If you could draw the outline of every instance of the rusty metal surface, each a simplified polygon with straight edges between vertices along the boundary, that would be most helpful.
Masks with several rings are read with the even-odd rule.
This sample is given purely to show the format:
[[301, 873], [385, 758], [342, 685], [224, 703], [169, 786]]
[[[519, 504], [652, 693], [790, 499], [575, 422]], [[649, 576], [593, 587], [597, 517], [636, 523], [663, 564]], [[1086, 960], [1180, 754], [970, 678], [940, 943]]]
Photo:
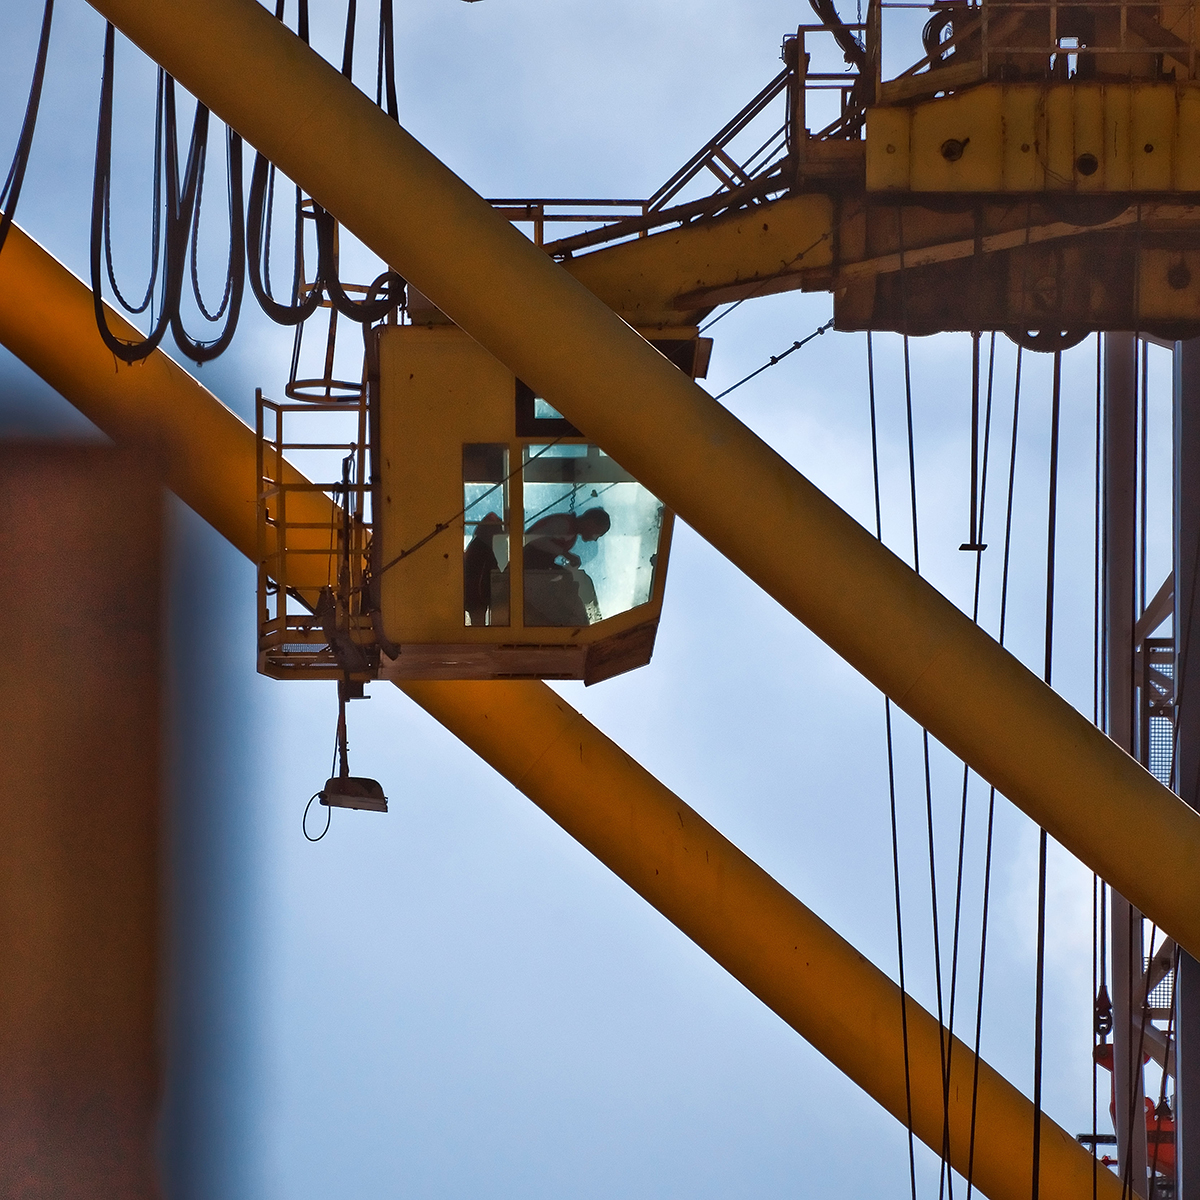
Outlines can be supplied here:
[[0, 443], [0, 603], [6, 643], [0, 659], [0, 828], [0, 1154], [0, 1195], [28, 1200], [148, 1200], [158, 1194], [152, 1156], [158, 1085], [155, 1008], [158, 948], [159, 643], [161, 494], [132, 455], [102, 446], [72, 447]]

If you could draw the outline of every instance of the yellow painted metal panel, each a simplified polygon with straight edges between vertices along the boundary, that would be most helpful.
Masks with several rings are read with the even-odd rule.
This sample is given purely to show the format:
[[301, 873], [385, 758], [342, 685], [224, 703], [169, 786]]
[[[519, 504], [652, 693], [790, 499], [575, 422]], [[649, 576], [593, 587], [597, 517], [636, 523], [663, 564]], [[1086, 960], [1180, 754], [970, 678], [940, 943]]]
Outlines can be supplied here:
[[1044, 184], [1042, 119], [1043, 111], [1040, 88], [1007, 87], [1003, 91], [1002, 116], [1003, 190], [1020, 192], [1040, 190]]
[[[1200, 176], [1196, 142], [1176, 132], [1185, 112], [1189, 131], [1199, 125], [1200, 85], [1165, 82], [1131, 84], [1074, 82], [1049, 84], [988, 84], [910, 105], [870, 109], [867, 121], [867, 190], [904, 190], [906, 178], [912, 191], [956, 193], [1045, 191], [1090, 194], [1128, 190], [1163, 191], [1195, 187]], [[871, 141], [877, 133], [896, 149], [892, 154]], [[1095, 156], [1095, 169], [1081, 169], [1081, 155]], [[905, 127], [909, 129], [907, 163], [903, 162]], [[963, 146], [957, 157], [951, 140]]]
[[1074, 189], [1075, 181], [1074, 146], [1074, 90], [1070, 85], [1061, 84], [1047, 87], [1044, 92], [1044, 115], [1041, 125], [1041, 140], [1044, 148], [1045, 189], [1049, 191], [1065, 191]]
[[996, 88], [982, 87], [958, 93], [935, 102], [917, 105], [911, 113], [912, 191], [994, 191], [1001, 189], [1003, 160], [1000, 151], [1002, 133], [1001, 94]]
[[1175, 141], [1173, 152], [1175, 167], [1175, 187], [1181, 191], [1200, 191], [1200, 89], [1190, 87], [1178, 89]]
[[[381, 523], [384, 562], [389, 562], [463, 508], [462, 447], [465, 443], [509, 443], [513, 433], [513, 376], [502, 364], [454, 326], [384, 328], [380, 338], [380, 456], [383, 484]], [[381, 598], [384, 627], [391, 639], [402, 642], [463, 642], [463, 519], [459, 516], [446, 531], [388, 571], [382, 579]], [[510, 640], [510, 630], [481, 630], [470, 633], [491, 632]]]
[[1132, 146], [1132, 89], [1128, 86], [1113, 85], [1104, 87], [1105, 151], [1102, 164], [1107, 190], [1114, 191], [1131, 190], [1134, 185]]
[[1104, 166], [1104, 95], [1102, 87], [1077, 87], [1072, 89], [1073, 126], [1072, 177], [1076, 188], [1080, 193], [1101, 192], [1106, 188], [1106, 172]]
[[866, 186], [868, 191], [910, 190], [910, 122], [911, 110], [908, 106], [878, 107], [868, 109], [866, 121]]
[[1176, 104], [1175, 89], [1173, 85], [1135, 84], [1133, 88], [1132, 157], [1135, 190], [1166, 191], [1172, 188], [1172, 160], [1175, 141], [1175, 126]]

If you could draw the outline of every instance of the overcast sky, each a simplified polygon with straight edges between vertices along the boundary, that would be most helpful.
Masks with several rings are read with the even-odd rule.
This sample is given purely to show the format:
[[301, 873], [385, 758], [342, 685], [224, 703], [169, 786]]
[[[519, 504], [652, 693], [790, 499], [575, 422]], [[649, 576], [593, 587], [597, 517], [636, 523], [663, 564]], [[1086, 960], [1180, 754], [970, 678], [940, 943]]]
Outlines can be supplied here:
[[[848, 1200], [903, 1194], [908, 1188], [904, 1129], [528, 802], [397, 691], [381, 684], [351, 710], [352, 767], [383, 781], [393, 808], [387, 816], [339, 811], [319, 845], [301, 837], [301, 810], [328, 773], [336, 705], [333, 685], [273, 682], [255, 675], [254, 570], [194, 516], [173, 506], [172, 675], [175, 942], [167, 1172], [173, 1196], [247, 1200], [672, 1197], [793, 1196], [831, 1187]], [[677, 525], [658, 646], [651, 666], [594, 688], [556, 683], [563, 695], [894, 978], [896, 954], [882, 696], [687, 528]], [[812, 16], [804, 5], [555, 0], [397, 0], [400, 115], [409, 130], [485, 196], [647, 196], [778, 71], [781, 37]], [[730, 408], [858, 519], [874, 527], [864, 336], [831, 332], [727, 398]], [[82, 0], [59, 0], [43, 112], [18, 221], [53, 254], [84, 277], [103, 23]], [[957, 551], [967, 536], [970, 339], [946, 335], [911, 343], [922, 569], [954, 601], [969, 608], [974, 557]], [[1026, 1093], [1031, 1087], [1037, 829], [998, 801], [983, 1053]], [[1091, 716], [1094, 342], [1065, 356], [1055, 684]], [[1051, 854], [1045, 1105], [1072, 1134], [1090, 1127], [1091, 874], [1059, 850]], [[1043, 624], [1050, 360], [1026, 354], [1016, 484], [1009, 644], [1040, 670]], [[119, 54], [116, 208], [119, 264], [134, 282], [147, 259], [152, 69], [127, 43]], [[934, 1008], [921, 734], [901, 716], [896, 727], [907, 964], [911, 991]], [[708, 388], [716, 394], [830, 318], [830, 297], [798, 294], [751, 300], [719, 323]], [[885, 539], [912, 557], [900, 340], [875, 338]], [[236, 346], [200, 378], [248, 420], [256, 385], [281, 394], [291, 342], [249, 303]], [[981, 616], [995, 631], [1016, 350], [998, 339]], [[69, 407], [6, 355], [0, 361], [0, 431], [45, 434], [87, 431]], [[23, 108], [40, 6], [8, 2], [0, 59], [0, 153], [10, 153]], [[973, 1026], [986, 789], [973, 781], [967, 834], [958, 1030]], [[933, 794], [945, 957], [952, 917], [961, 764], [934, 746]], [[1153, 496], [1151, 590], [1168, 570], [1163, 470]], [[315, 0], [314, 21], [331, 53], [345, 4]], [[919, 1149], [921, 1195], [937, 1192], [937, 1159]], [[1159, 399], [1153, 449], [1169, 463], [1168, 423]], [[1166, 396], [1166, 354], [1154, 351], [1156, 395]]]

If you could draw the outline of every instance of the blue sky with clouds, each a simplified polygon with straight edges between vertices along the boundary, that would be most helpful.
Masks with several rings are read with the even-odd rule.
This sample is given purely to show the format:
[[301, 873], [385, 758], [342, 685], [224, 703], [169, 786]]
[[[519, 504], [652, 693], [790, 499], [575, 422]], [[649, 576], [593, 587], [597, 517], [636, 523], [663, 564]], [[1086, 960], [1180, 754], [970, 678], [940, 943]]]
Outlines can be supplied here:
[[[193, 515], [174, 504], [172, 594], [173, 973], [167, 1170], [172, 1195], [257, 1200], [360, 1198], [786, 1196], [833, 1188], [851, 1200], [907, 1189], [905, 1131], [677, 931], [396, 690], [380, 684], [350, 713], [354, 770], [380, 778], [393, 802], [389, 815], [336, 812], [328, 838], [312, 846], [300, 834], [302, 806], [327, 775], [336, 707], [332, 685], [271, 682], [254, 674], [254, 571]], [[677, 528], [658, 647], [650, 667], [594, 688], [554, 685], [597, 724], [880, 966], [895, 975], [896, 949], [881, 696], [685, 526]], [[397, 0], [401, 121], [483, 195], [647, 195], [776, 73], [781, 37], [811, 16], [803, 5], [555, 0]], [[728, 407], [859, 519], [873, 524], [865, 338], [831, 332], [727, 398]], [[59, 0], [44, 107], [18, 221], [51, 252], [84, 277], [103, 23], [82, 0]], [[911, 343], [922, 568], [955, 602], [969, 606], [974, 559], [956, 550], [967, 534], [970, 339], [945, 335]], [[1030, 1090], [1037, 829], [999, 800], [983, 1052], [1005, 1075]], [[1051, 853], [1045, 1106], [1071, 1133], [1090, 1127], [1091, 876], [1063, 851]], [[1066, 355], [1055, 683], [1091, 714], [1094, 344]], [[1016, 478], [1009, 642], [1028, 663], [1041, 664], [1050, 361], [1026, 355]], [[116, 221], [119, 265], [135, 279], [146, 261], [152, 68], [125, 43], [117, 102]], [[897, 779], [910, 990], [929, 1008], [934, 1002], [920, 732], [897, 718]], [[708, 388], [718, 393], [830, 317], [827, 295], [756, 298], [719, 323]], [[899, 339], [875, 338], [885, 538], [910, 556], [907, 446]], [[234, 349], [199, 375], [234, 411], [251, 418], [254, 387], [282, 392], [291, 339], [249, 307]], [[1003, 494], [1012, 417], [1014, 346], [998, 339], [982, 616], [996, 629]], [[0, 357], [0, 432], [76, 434], [87, 425], [8, 355]], [[973, 1023], [986, 789], [973, 780], [967, 829], [959, 1031]], [[41, 6], [11, 4], [0, 54], [0, 150], [14, 145]], [[943, 930], [951, 923], [962, 766], [934, 746], [933, 790]], [[315, 0], [318, 45], [333, 54], [344, 4]], [[1159, 494], [1152, 584], [1165, 574], [1165, 502]], [[918, 1150], [921, 1194], [937, 1189], [937, 1159]], [[1157, 396], [1166, 395], [1166, 354], [1153, 351]], [[1154, 452], [1170, 452], [1160, 403]], [[216, 287], [217, 225], [205, 265]]]

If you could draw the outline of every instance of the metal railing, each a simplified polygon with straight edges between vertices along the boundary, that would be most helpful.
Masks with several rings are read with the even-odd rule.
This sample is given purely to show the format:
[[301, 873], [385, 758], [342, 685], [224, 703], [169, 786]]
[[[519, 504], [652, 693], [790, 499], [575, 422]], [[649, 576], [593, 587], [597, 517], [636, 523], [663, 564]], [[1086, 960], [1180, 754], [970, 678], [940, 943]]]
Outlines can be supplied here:
[[[274, 678], [343, 679], [347, 673], [358, 679], [371, 675], [361, 662], [349, 662], [347, 651], [356, 648], [365, 662], [376, 639], [369, 597], [373, 499], [368, 473], [368, 413], [365, 393], [343, 401], [278, 403], [262, 395], [261, 389], [256, 392], [256, 433], [258, 478], [257, 533], [258, 569], [259, 671]], [[357, 433], [352, 439], [319, 441], [290, 434], [288, 417], [300, 414], [311, 418], [336, 414], [342, 427], [350, 419]], [[301, 493], [323, 493], [335, 502], [334, 517], [328, 524], [294, 520], [289, 513], [289, 498]], [[289, 454], [342, 462], [342, 479], [331, 482], [298, 481], [288, 470]], [[328, 564], [325, 587], [314, 595], [312, 570], [303, 571], [304, 587], [297, 585], [297, 558], [323, 558]]]
[[1166, 28], [1151, 14], [1157, 7], [1133, 4], [1126, 0], [1096, 0], [1087, 4], [1063, 3], [1058, 0], [952, 0], [931, 4], [907, 0], [875, 0], [881, 10], [920, 9], [934, 14], [925, 30], [926, 54], [882, 87], [884, 99], [904, 100], [917, 93], [918, 81], [944, 84], [943, 91], [997, 76], [1014, 78], [1081, 79], [1105, 73], [1105, 60], [1115, 56], [1145, 56], [1151, 60], [1140, 71], [1123, 62], [1117, 74], [1134, 78], [1163, 78], [1169, 61], [1175, 78], [1182, 66], [1186, 80], [1197, 78], [1196, 0], [1184, 0], [1171, 6], [1174, 28]]
[[[829, 27], [815, 24], [799, 26], [796, 35], [785, 40], [782, 55], [786, 66], [645, 201], [494, 200], [490, 202], [512, 220], [533, 222], [534, 240], [553, 254], [565, 256], [588, 247], [646, 235], [651, 230], [747, 206], [791, 189], [803, 157], [802, 144], [813, 139], [859, 139], [860, 127], [847, 125], [851, 96], [862, 91], [862, 82], [857, 71], [812, 71], [805, 38], [832, 35]], [[841, 98], [839, 115], [812, 136], [806, 129], [809, 94], [837, 91]], [[546, 242], [544, 228], [551, 221], [573, 221], [598, 224], [596, 229]], [[716, 179], [716, 189], [686, 202], [679, 199], [693, 184], [704, 178]], [[749, 149], [738, 150], [734, 144], [757, 125], [760, 129]], [[602, 206], [635, 208], [639, 211], [623, 214], [591, 211]], [[866, 22], [843, 27], [855, 33], [869, 29]], [[550, 213], [553, 206], [586, 211]]]

